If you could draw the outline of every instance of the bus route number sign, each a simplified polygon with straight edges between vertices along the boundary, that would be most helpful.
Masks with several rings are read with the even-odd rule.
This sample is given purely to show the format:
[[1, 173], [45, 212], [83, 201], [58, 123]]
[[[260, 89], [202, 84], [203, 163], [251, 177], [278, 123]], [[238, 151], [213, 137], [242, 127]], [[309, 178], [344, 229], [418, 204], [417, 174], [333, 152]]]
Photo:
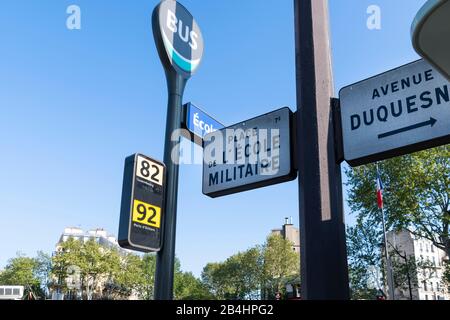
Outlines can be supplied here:
[[124, 248], [144, 252], [156, 252], [161, 249], [163, 209], [165, 178], [165, 173], [166, 169], [164, 164], [149, 157], [140, 154], [136, 154], [129, 157], [125, 160], [125, 164], [119, 231], [119, 245]]

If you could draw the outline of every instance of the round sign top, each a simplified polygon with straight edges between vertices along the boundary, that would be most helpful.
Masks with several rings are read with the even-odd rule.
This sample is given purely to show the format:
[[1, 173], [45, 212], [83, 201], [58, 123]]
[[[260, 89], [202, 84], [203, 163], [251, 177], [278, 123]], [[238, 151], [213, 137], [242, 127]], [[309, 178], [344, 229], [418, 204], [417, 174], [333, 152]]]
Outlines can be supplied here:
[[450, 81], [450, 60], [448, 59], [450, 52], [450, 42], [447, 40], [450, 36], [450, 24], [449, 20], [450, 12], [450, 0], [428, 0], [425, 4], [419, 11], [416, 16], [411, 27], [411, 32], [413, 45], [418, 54], [420, 55], [431, 64]]
[[200, 64], [203, 54], [204, 47], [202, 34], [196, 21], [186, 8], [176, 1], [172, 0], [165, 0], [159, 4], [155, 10], [154, 17], [153, 26], [156, 40], [160, 56], [166, 68], [172, 66], [176, 72], [186, 78], [189, 78], [196, 70]]

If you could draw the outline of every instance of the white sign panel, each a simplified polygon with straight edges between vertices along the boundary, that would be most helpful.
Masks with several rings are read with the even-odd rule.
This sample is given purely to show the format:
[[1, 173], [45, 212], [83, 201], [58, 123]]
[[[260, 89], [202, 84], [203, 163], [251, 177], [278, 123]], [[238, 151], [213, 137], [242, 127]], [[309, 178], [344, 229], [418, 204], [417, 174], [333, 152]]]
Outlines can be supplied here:
[[293, 158], [291, 150], [292, 138], [291, 122], [292, 113], [287, 107], [237, 124], [217, 131], [207, 135], [204, 140], [203, 189], [203, 194], [213, 197], [222, 196], [275, 184], [296, 179], [296, 172], [293, 167]]
[[344, 88], [340, 92], [341, 114], [344, 150], [344, 158], [351, 166], [356, 166], [425, 149], [444, 144], [450, 143], [450, 83], [423, 59]]
[[137, 155], [137, 169], [136, 174], [139, 178], [143, 179], [148, 182], [157, 184], [161, 186], [163, 182], [164, 168], [163, 166], [140, 155]]

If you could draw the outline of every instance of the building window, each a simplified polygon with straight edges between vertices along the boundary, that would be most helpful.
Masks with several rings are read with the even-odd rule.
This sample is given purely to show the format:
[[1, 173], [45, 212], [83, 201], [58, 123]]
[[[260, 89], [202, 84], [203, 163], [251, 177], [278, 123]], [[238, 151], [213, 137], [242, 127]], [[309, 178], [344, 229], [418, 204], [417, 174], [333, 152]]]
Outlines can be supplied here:
[[428, 300], [428, 295], [425, 295], [425, 300]]
[[424, 291], [428, 291], [427, 286], [427, 282], [425, 281], [423, 281], [424, 287]]
[[426, 252], [429, 252], [429, 246], [430, 245], [426, 244]]
[[436, 266], [436, 261], [434, 256], [432, 257], [433, 265]]
[[438, 292], [442, 291], [441, 290], [439, 282], [437, 282], [436, 285], [436, 291]]
[[434, 245], [432, 243], [431, 248], [431, 252], [435, 253], [434, 252]]
[[423, 246], [422, 242], [419, 243], [420, 247], [420, 251], [423, 252]]

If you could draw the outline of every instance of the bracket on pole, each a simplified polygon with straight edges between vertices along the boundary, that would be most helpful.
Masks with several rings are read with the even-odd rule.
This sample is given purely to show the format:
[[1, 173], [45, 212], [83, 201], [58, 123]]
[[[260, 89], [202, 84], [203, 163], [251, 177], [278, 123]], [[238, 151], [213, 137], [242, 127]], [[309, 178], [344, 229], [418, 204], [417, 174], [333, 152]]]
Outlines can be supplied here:
[[332, 98], [331, 101], [332, 114], [334, 131], [334, 138], [335, 152], [336, 164], [340, 164], [344, 161], [343, 138], [342, 130], [341, 113], [340, 100], [337, 98]]

